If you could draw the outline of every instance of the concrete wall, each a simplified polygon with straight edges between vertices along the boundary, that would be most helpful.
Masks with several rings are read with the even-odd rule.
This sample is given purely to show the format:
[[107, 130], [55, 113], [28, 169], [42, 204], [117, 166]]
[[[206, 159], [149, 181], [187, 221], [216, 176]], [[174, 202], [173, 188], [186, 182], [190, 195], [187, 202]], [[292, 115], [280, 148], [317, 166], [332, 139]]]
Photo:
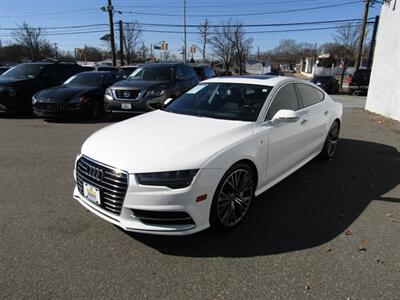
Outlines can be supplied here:
[[399, 0], [391, 0], [390, 3], [383, 4], [381, 12], [377, 35], [376, 45], [366, 106], [366, 110], [400, 121], [400, 5]]

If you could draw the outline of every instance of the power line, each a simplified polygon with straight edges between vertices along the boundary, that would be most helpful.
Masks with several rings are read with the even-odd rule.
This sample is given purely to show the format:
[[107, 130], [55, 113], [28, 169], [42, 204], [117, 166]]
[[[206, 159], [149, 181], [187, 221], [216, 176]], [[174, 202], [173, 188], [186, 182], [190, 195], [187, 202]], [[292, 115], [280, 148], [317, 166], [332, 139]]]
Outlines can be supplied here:
[[[262, 12], [249, 13], [229, 14], [212, 14], [204, 15], [188, 14], [187, 17], [228, 17], [249, 16], [264, 15], [277, 14], [295, 12], [313, 10], [347, 5], [358, 4], [362, 2], [359, 0], [358, 1], [354, 1], [336, 4], [332, 4], [328, 5], [304, 8], [285, 10], [272, 11]], [[164, 16], [176, 17], [180, 17], [183, 15], [177, 14], [152, 13], [133, 11], [117, 11], [121, 13], [141, 15]]]
[[[293, 32], [306, 31], [313, 31], [320, 30], [335, 29], [339, 27], [340, 26], [333, 26], [329, 27], [316, 27], [312, 28], [290, 29], [278, 30], [256, 31], [246, 31], [246, 34], [275, 33]], [[95, 30], [91, 31], [82, 31], [68, 32], [46, 33], [42, 34], [45, 36], [70, 35], [78, 34], [101, 33], [106, 33], [109, 31], [105, 30]], [[184, 31], [179, 31], [157, 30], [153, 30], [144, 29], [140, 30], [143, 32], [156, 33], [161, 33], [182, 34], [183, 32]], [[199, 34], [199, 32], [191, 31], [186, 32], [189, 34]], [[4, 34], [0, 36], [13, 36], [8, 34]], [[353, 27], [361, 25], [359, 24], [355, 24], [350, 26], [352, 26]], [[373, 24], [374, 22], [369, 21], [371, 22], [367, 22], [367, 24]], [[211, 31], [210, 34], [214, 34]]]
[[[315, 21], [305, 22], [283, 23], [276, 23], [254, 24], [245, 24], [233, 25], [221, 24], [217, 25], [209, 24], [208, 26], [213, 28], [234, 27], [240, 27], [244, 28], [249, 27], [267, 27], [290, 26], [312, 25], [327, 24], [341, 23], [352, 22], [361, 22], [363, 19], [342, 19], [338, 20], [331, 20]], [[69, 26], [47, 27], [32, 27], [36, 29], [40, 28], [44, 30], [65, 29], [84, 28], [110, 26], [106, 23], [102, 23], [100, 24], [95, 24], [79, 25]], [[137, 22], [136, 24], [144, 26], [157, 27], [183, 27], [183, 24], [173, 24], [151, 23], [145, 23]], [[21, 29], [18, 27], [8, 27], [6, 28], [0, 28], [0, 30], [4, 30], [8, 31]], [[186, 27], [193, 28], [198, 28], [200, 25], [191, 24], [187, 24]], [[133, 24], [133, 22], [124, 22], [124, 24]], [[373, 20], [372, 16], [369, 20]]]

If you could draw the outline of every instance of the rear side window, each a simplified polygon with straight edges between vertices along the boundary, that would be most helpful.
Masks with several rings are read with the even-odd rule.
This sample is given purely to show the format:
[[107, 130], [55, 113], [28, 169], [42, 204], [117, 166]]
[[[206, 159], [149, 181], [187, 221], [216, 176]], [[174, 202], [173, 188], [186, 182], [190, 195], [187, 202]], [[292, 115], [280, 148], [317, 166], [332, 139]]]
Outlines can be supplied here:
[[183, 65], [184, 73], [185, 78], [188, 79], [197, 77], [196, 73], [192, 67], [187, 65]]
[[287, 84], [280, 89], [275, 96], [269, 108], [266, 118], [266, 120], [271, 120], [276, 113], [280, 110], [283, 109], [292, 110], [296, 111], [300, 109], [296, 91], [293, 84]]
[[317, 89], [309, 85], [305, 84], [297, 84], [297, 87], [301, 97], [304, 107], [307, 107], [318, 103], [324, 100], [324, 93]]
[[58, 76], [60, 81], [64, 81], [74, 75], [82, 71], [83, 69], [74, 65], [60, 64], [58, 65], [57, 66], [58, 72]]

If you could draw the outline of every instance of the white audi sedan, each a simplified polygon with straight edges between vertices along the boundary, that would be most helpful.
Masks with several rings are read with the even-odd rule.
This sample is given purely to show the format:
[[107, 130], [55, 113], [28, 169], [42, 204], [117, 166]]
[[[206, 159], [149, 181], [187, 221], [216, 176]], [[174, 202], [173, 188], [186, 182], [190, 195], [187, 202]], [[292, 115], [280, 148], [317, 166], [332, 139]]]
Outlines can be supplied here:
[[211, 227], [224, 230], [234, 227], [246, 217], [249, 208], [256, 197], [295, 171], [318, 155], [330, 160], [335, 152], [341, 127], [342, 105], [335, 102], [321, 89], [310, 82], [288, 77], [248, 76], [244, 77], [215, 78], [204, 81], [176, 99], [167, 99], [165, 107], [106, 127], [96, 132], [86, 140], [76, 160], [75, 171], [76, 186], [72, 196], [94, 214], [128, 231], [170, 235], [188, 235]]

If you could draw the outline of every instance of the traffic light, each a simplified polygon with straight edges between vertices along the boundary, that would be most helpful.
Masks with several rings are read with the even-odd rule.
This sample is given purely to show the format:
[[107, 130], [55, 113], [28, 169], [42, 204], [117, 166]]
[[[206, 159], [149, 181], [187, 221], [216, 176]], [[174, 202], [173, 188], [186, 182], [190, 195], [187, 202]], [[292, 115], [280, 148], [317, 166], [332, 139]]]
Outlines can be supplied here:
[[168, 50], [168, 43], [164, 41], [161, 43], [161, 50]]

